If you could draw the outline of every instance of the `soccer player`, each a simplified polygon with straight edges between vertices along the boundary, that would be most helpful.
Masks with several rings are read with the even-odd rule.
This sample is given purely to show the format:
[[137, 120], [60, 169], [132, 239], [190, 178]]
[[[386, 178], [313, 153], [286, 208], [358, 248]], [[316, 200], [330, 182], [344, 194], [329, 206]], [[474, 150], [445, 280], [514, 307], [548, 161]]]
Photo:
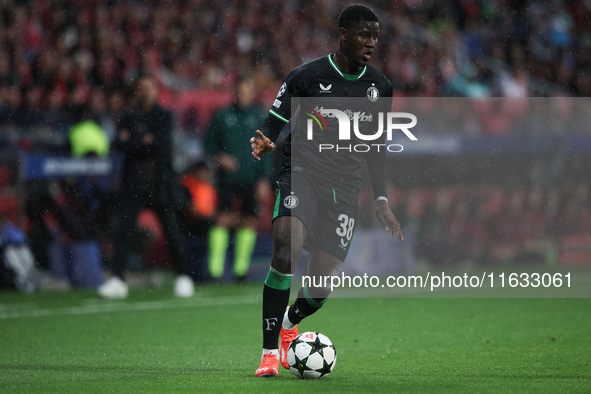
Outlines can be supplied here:
[[[284, 368], [289, 368], [286, 357], [288, 346], [298, 333], [297, 326], [304, 318], [313, 314], [322, 307], [330, 293], [330, 288], [321, 286], [300, 288], [296, 302], [286, 310], [289, 300], [292, 275], [303, 248], [309, 250], [308, 276], [328, 276], [337, 274], [347, 254], [355, 225], [363, 162], [367, 161], [376, 203], [376, 213], [385, 231], [403, 240], [400, 225], [388, 206], [386, 180], [385, 149], [359, 154], [332, 151], [315, 155], [306, 148], [300, 121], [292, 122], [292, 129], [283, 146], [279, 188], [273, 222], [274, 249], [270, 268], [263, 288], [263, 352], [260, 366], [254, 375], [258, 377], [272, 377], [278, 375], [279, 358]], [[343, 9], [339, 16], [339, 39], [337, 51], [296, 68], [287, 76], [269, 113], [251, 141], [252, 155], [256, 160], [275, 149], [274, 141], [287, 122], [292, 121], [291, 99], [296, 97], [345, 98], [351, 97], [372, 101], [378, 97], [392, 98], [392, 85], [386, 77], [368, 64], [378, 42], [379, 30], [378, 18], [372, 10], [362, 5], [352, 5]], [[279, 336], [282, 340], [278, 349]]]

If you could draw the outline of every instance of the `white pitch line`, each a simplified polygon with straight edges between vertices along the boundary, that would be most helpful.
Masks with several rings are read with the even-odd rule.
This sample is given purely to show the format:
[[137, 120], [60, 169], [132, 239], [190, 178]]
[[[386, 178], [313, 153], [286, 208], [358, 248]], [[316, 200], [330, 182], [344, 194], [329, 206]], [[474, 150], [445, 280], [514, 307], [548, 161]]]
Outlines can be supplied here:
[[[19, 308], [35, 308], [39, 306], [35, 303], [20, 303], [18, 304]], [[15, 308], [14, 307], [14, 304], [0, 304], [0, 311], [11, 309]]]
[[235, 305], [252, 304], [260, 302], [261, 297], [252, 295], [254, 296], [228, 297], [214, 297], [205, 299], [179, 300], [139, 302], [133, 303], [126, 302], [118, 303], [108, 303], [70, 307], [58, 308], [46, 308], [21, 311], [0, 311], [0, 320], [5, 319], [24, 318], [54, 316], [94, 314], [99, 313], [138, 311], [157, 310], [173, 308], [182, 308]]

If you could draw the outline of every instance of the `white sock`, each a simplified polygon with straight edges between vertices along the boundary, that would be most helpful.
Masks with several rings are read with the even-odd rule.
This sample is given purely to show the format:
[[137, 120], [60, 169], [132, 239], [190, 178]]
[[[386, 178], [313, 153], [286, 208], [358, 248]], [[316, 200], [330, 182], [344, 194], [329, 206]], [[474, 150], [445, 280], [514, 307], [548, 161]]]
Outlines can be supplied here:
[[286, 330], [290, 330], [296, 327], [296, 324], [294, 324], [289, 320], [288, 315], [288, 310], [285, 311], [282, 323], [282, 328]]
[[267, 349], [263, 348], [261, 359], [262, 361], [262, 357], [265, 355], [270, 354], [274, 354], [279, 360], [279, 353], [278, 349]]

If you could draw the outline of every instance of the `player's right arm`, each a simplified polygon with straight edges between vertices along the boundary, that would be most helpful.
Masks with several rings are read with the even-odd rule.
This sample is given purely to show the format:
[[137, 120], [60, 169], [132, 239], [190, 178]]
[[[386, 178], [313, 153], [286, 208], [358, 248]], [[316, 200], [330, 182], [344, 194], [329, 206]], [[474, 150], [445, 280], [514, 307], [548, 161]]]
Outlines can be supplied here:
[[304, 96], [305, 89], [305, 80], [302, 76], [302, 68], [299, 67], [291, 71], [281, 86], [274, 102], [266, 117], [259, 128], [256, 132], [257, 136], [250, 139], [253, 158], [260, 160], [260, 157], [274, 150], [275, 146], [274, 142], [278, 137], [280, 133], [285, 126], [291, 120], [291, 98]]
[[257, 137], [252, 137], [250, 140], [252, 152], [251, 154], [255, 159], [260, 161], [262, 156], [270, 152], [274, 151], [275, 147], [275, 144], [260, 131], [262, 130], [256, 130]]

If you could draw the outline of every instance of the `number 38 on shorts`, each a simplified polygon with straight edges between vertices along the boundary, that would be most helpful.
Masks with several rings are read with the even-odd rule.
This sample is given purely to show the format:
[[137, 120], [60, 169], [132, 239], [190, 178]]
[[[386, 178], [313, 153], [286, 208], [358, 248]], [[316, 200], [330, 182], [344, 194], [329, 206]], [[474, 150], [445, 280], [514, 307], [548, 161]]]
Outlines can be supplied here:
[[339, 225], [336, 229], [336, 234], [341, 238], [340, 243], [340, 247], [346, 250], [352, 238], [354, 233], [355, 223], [355, 218], [351, 217], [343, 213], [338, 216]]

